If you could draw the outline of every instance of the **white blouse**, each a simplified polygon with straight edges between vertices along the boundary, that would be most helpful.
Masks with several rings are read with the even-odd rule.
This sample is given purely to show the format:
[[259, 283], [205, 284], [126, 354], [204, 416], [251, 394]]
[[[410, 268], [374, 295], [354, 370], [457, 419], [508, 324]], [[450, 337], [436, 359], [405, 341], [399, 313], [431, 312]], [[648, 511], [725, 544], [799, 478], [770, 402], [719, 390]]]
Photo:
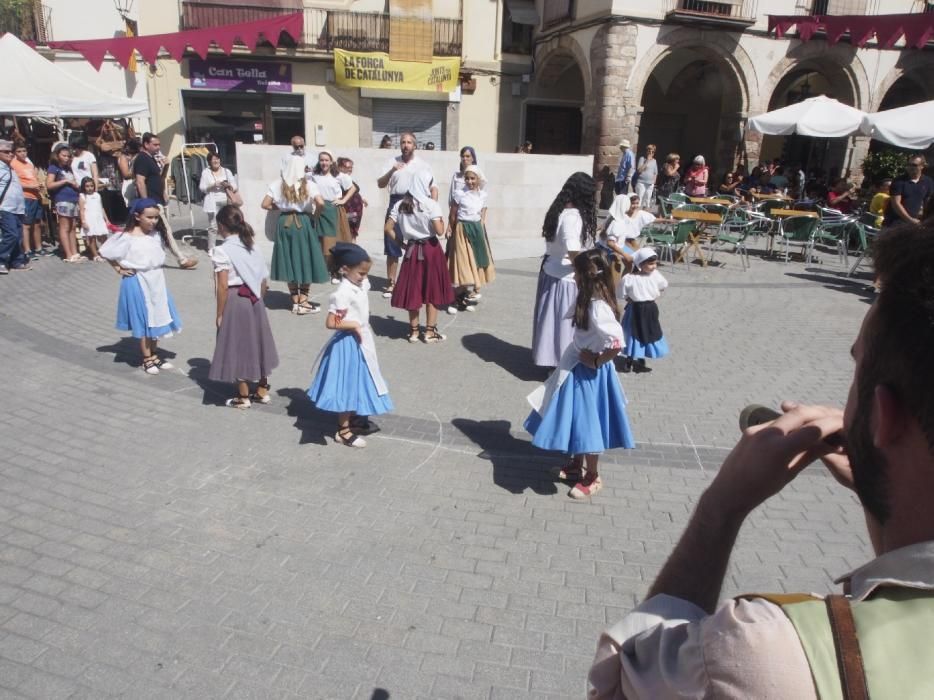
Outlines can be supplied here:
[[218, 245], [208, 254], [212, 261], [215, 273], [219, 271], [228, 271], [227, 286], [239, 286], [243, 284], [243, 279], [239, 276], [235, 267], [227, 254], [223, 249], [223, 245]]
[[[610, 348], [621, 348], [623, 341], [623, 330], [612, 309], [606, 301], [595, 299], [590, 302], [589, 315], [589, 327], [585, 330], [575, 326], [573, 342], [578, 350], [588, 350], [594, 353], [599, 354]], [[573, 308], [570, 313], [573, 317]]]
[[[394, 171], [390, 178], [388, 186], [391, 195], [403, 195], [407, 192], [411, 192], [415, 196], [430, 197], [430, 193], [433, 177], [430, 167], [427, 163], [414, 155], [409, 162], [404, 164], [403, 168]], [[393, 169], [396, 163], [403, 163], [401, 156], [397, 156], [384, 164], [382, 172], [386, 173]]]
[[415, 207], [412, 214], [402, 214], [399, 209], [404, 200], [396, 203], [390, 213], [389, 218], [393, 221], [398, 223], [399, 228], [402, 232], [405, 240], [423, 240], [438, 235], [431, 221], [444, 218], [440, 205], [435, 201], [430, 199], [421, 203], [421, 210], [419, 210], [419, 202], [415, 201]]
[[581, 250], [581, 236], [583, 224], [579, 211], [575, 208], [566, 208], [559, 216], [556, 234], [552, 241], [546, 241], [546, 253], [548, 257], [544, 265], [544, 272], [552, 277], [573, 279], [573, 266], [567, 252], [577, 252]]
[[336, 176], [329, 174], [318, 174], [308, 173], [307, 178], [316, 185], [325, 201], [331, 202], [342, 197], [344, 192], [348, 191], [353, 185], [352, 179], [348, 174], [340, 173]]
[[163, 268], [165, 261], [165, 254], [162, 241], [158, 232], [154, 231], [150, 234], [134, 235], [124, 232], [118, 234], [110, 238], [100, 249], [100, 254], [108, 260], [116, 261], [123, 268], [141, 271]]
[[624, 276], [621, 282], [623, 294], [627, 299], [636, 302], [655, 301], [668, 286], [668, 282], [659, 271], [655, 270], [649, 275], [631, 273]]
[[237, 184], [234, 176], [227, 168], [222, 168], [216, 173], [209, 168], [202, 172], [198, 188], [205, 194], [203, 205], [204, 211], [209, 214], [213, 214], [227, 203], [227, 197], [226, 190], [219, 184], [226, 180], [232, 187], [233, 191], [237, 191]]
[[360, 286], [355, 285], [346, 278], [342, 278], [341, 282], [329, 298], [328, 312], [336, 315], [342, 320], [347, 320], [359, 323], [362, 327], [369, 324], [369, 306], [368, 293], [371, 287], [369, 279], [364, 279]]
[[480, 222], [482, 218], [482, 211], [487, 208], [487, 202], [488, 196], [485, 190], [474, 190], [462, 189], [453, 192], [454, 203], [458, 205], [457, 220], [462, 221]]
[[291, 203], [284, 199], [282, 195], [282, 181], [281, 178], [269, 184], [266, 195], [270, 197], [279, 210], [285, 212], [299, 212], [306, 211], [313, 214], [315, 210], [314, 198], [321, 193], [315, 183], [310, 180], [307, 181], [307, 186], [308, 198], [305, 203]]

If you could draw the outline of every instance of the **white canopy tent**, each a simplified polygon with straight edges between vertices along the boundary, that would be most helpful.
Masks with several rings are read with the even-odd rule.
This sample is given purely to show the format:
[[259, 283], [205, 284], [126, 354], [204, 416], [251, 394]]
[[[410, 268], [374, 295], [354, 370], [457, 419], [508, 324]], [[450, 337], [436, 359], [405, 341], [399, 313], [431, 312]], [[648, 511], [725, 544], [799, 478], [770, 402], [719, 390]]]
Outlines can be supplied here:
[[769, 135], [790, 135], [795, 133], [805, 136], [828, 138], [849, 136], [859, 131], [865, 113], [831, 98], [821, 95], [748, 119], [748, 128]]
[[925, 150], [934, 144], [934, 100], [866, 115], [862, 121], [861, 132], [875, 139], [903, 148], [917, 150]]
[[43, 57], [12, 34], [7, 33], [0, 40], [0, 64], [4, 69], [0, 75], [0, 114], [39, 117], [84, 117], [95, 118], [144, 117], [150, 115], [147, 102], [111, 95], [90, 84], [76, 78]]

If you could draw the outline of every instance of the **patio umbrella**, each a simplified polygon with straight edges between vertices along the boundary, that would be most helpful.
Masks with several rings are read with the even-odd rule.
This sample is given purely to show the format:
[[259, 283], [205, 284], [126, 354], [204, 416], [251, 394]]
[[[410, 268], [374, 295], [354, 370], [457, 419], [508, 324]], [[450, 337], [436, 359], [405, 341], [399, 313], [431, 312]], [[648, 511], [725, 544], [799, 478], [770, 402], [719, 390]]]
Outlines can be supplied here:
[[769, 135], [785, 135], [796, 134], [815, 137], [844, 137], [858, 132], [865, 113], [831, 98], [821, 95], [748, 119], [748, 128]]
[[925, 102], [866, 115], [862, 120], [861, 131], [874, 139], [907, 149], [924, 150], [930, 147], [934, 141], [934, 101]]

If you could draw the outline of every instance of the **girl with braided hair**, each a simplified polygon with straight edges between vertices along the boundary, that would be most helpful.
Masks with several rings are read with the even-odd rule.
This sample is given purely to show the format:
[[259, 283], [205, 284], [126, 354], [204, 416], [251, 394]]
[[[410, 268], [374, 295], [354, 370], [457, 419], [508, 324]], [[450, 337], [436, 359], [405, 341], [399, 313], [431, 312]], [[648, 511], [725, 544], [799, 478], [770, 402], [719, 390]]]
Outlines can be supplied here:
[[578, 171], [568, 178], [547, 212], [543, 226], [543, 236], [546, 242], [546, 252], [539, 274], [534, 313], [532, 350], [534, 364], [545, 367], [556, 367], [564, 350], [573, 338], [572, 312], [577, 298], [577, 287], [574, 280], [573, 260], [581, 251], [594, 247], [597, 228], [596, 215], [596, 184], [593, 177]]

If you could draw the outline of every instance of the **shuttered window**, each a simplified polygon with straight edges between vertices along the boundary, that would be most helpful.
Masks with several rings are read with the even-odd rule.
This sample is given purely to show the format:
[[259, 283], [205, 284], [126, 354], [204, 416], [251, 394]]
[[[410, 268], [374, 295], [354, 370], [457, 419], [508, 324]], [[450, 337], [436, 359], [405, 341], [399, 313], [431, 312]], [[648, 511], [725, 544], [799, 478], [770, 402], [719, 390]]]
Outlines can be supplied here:
[[436, 149], [443, 150], [445, 146], [445, 122], [447, 103], [443, 102], [408, 100], [373, 99], [372, 146], [377, 148], [384, 134], [392, 136], [394, 147], [397, 151], [400, 133], [410, 131], [415, 134], [418, 148], [423, 150], [430, 141], [435, 144]]

